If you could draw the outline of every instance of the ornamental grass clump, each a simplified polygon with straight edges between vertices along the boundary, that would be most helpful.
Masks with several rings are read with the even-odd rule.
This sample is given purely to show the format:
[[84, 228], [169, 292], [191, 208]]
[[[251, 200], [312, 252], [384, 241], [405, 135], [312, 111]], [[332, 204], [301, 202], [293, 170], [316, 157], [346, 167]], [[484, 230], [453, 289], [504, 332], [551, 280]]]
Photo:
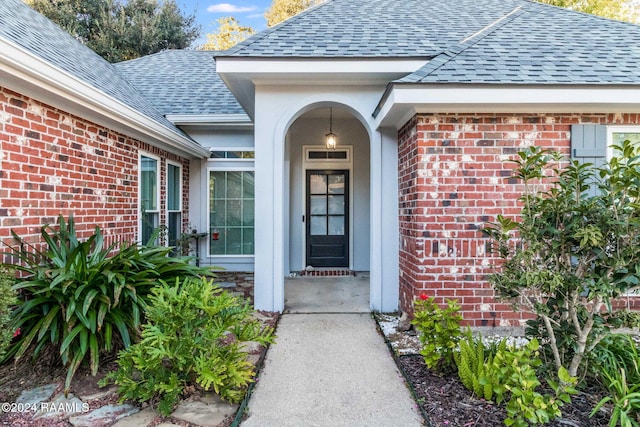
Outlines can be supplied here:
[[187, 388], [197, 386], [206, 391], [212, 390], [223, 399], [233, 402], [241, 401], [254, 375], [254, 366], [247, 361], [246, 342], [254, 341], [264, 345], [273, 341], [273, 329], [262, 325], [252, 317], [253, 311], [246, 300], [224, 291], [205, 279], [177, 279], [171, 285], [164, 282], [153, 290], [147, 310], [147, 323], [142, 326], [142, 340], [120, 353], [118, 361], [119, 369], [106, 377], [100, 384], [116, 383], [122, 401], [129, 400], [151, 403], [163, 415], [169, 415]]
[[106, 246], [100, 228], [96, 227], [93, 235], [85, 240], [78, 239], [73, 216], [66, 220], [60, 215], [57, 227], [47, 225], [41, 228], [42, 246], [33, 245], [12, 232], [15, 244], [10, 245], [8, 254], [17, 260], [15, 268], [22, 273], [14, 288], [18, 292], [19, 300], [12, 314], [11, 331], [21, 331], [4, 358], [13, 357], [16, 363], [27, 353], [35, 359], [43, 352], [55, 350], [67, 370], [65, 393], [69, 390], [73, 376], [83, 362], [88, 362], [94, 376], [98, 371], [101, 352], [112, 352], [116, 345], [127, 347], [138, 339], [140, 326], [150, 291], [163, 279], [188, 276], [195, 277], [210, 273], [189, 263], [189, 259], [168, 257], [171, 248], [122, 243]]

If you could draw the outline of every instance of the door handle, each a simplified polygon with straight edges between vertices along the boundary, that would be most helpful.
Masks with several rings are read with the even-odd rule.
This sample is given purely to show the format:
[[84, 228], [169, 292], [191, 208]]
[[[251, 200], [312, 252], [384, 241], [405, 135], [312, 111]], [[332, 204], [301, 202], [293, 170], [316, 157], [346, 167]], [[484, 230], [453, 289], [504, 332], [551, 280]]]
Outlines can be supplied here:
[[305, 215], [302, 215], [302, 221], [304, 224], [305, 220]]

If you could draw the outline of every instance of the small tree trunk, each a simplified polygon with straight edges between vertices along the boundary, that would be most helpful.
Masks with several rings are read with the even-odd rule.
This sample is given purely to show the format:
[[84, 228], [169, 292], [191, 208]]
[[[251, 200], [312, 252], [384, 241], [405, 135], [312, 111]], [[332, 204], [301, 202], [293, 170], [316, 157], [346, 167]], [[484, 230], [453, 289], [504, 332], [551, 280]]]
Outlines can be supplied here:
[[544, 315], [541, 315], [542, 318], [549, 337], [549, 343], [552, 350], [553, 355], [555, 364], [558, 370], [562, 365], [562, 364], [557, 343], [551, 322], [548, 316]]
[[593, 328], [594, 322], [594, 314], [600, 311], [602, 307], [602, 301], [599, 296], [594, 302], [587, 321], [585, 323], [582, 329], [576, 328], [578, 338], [577, 347], [568, 370], [569, 374], [574, 377], [577, 377], [577, 372], [583, 359], [589, 336]]

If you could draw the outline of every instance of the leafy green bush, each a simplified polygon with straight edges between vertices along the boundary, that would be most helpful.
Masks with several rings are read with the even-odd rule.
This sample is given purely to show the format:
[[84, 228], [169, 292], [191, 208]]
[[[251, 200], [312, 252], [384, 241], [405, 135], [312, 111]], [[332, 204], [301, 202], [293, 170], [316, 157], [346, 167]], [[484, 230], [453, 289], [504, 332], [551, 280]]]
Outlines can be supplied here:
[[212, 389], [224, 399], [235, 402], [241, 400], [247, 386], [254, 378], [253, 366], [246, 360], [247, 353], [243, 349], [243, 342], [254, 341], [265, 344], [273, 341], [272, 330], [268, 328], [262, 329], [260, 323], [251, 317], [252, 311], [246, 301], [211, 285], [206, 279], [187, 279], [181, 282], [177, 279], [174, 286], [163, 284], [153, 290], [147, 310], [147, 322], [142, 329], [142, 341], [121, 352], [118, 361], [119, 369], [107, 376], [101, 384], [116, 383], [122, 401], [129, 399], [156, 404], [160, 413], [166, 416], [170, 413], [186, 387], [196, 384], [206, 390]]
[[571, 394], [577, 393], [573, 387], [578, 380], [570, 376], [565, 368], [561, 367], [558, 373], [559, 382], [547, 380], [555, 395], [542, 395], [536, 390], [541, 384], [537, 377], [536, 368], [540, 367], [542, 363], [538, 356], [539, 344], [536, 339], [532, 339], [526, 346], [519, 348], [507, 346], [496, 354], [493, 360], [493, 366], [487, 372], [489, 376], [494, 377], [497, 384], [494, 388], [497, 403], [506, 401], [507, 417], [504, 424], [508, 426], [524, 427], [529, 425], [544, 424], [562, 415], [560, 408], [563, 404], [571, 402]]
[[20, 334], [20, 330], [10, 328], [11, 313], [17, 301], [12, 285], [15, 283], [15, 277], [14, 270], [6, 267], [0, 267], [0, 359], [2, 359], [13, 337]]
[[126, 348], [138, 336], [141, 319], [149, 292], [162, 279], [170, 280], [178, 276], [193, 276], [207, 274], [207, 270], [197, 268], [183, 259], [167, 257], [171, 248], [138, 246], [124, 243], [105, 247], [101, 230], [96, 226], [94, 234], [84, 241], [78, 239], [73, 218], [66, 220], [61, 216], [57, 227], [45, 226], [41, 228], [42, 248], [32, 245], [12, 232], [16, 244], [10, 247], [10, 252], [19, 262], [16, 268], [24, 273], [15, 286], [21, 300], [13, 314], [12, 330], [21, 329], [20, 337], [7, 354], [18, 360], [31, 348], [34, 360], [49, 343], [57, 348], [67, 371], [65, 391], [69, 390], [71, 381], [80, 364], [88, 358], [92, 373], [96, 375], [99, 365], [100, 352], [113, 350], [114, 334]]
[[459, 313], [460, 307], [455, 300], [447, 300], [447, 308], [443, 309], [431, 298], [423, 294], [415, 301], [414, 318], [412, 322], [417, 329], [422, 346], [420, 353], [424, 358], [426, 366], [432, 369], [437, 369], [444, 372], [455, 369], [454, 353], [457, 349], [458, 342], [463, 335], [460, 325], [462, 317]]
[[[560, 154], [533, 147], [518, 154], [514, 177], [524, 182], [524, 192], [520, 199], [524, 206], [517, 220], [500, 216], [484, 230], [494, 240], [496, 253], [502, 258], [497, 273], [489, 277], [499, 296], [508, 298], [538, 315], [528, 331], [543, 339], [556, 370], [564, 366], [572, 377], [586, 370], [582, 360], [611, 330], [627, 321], [629, 316], [612, 306], [612, 300], [640, 287], [640, 148], [627, 141], [620, 146], [614, 147], [616, 155], [602, 169], [573, 161], [565, 168], [559, 167], [565, 161]], [[594, 186], [598, 189], [592, 196], [587, 191]]]

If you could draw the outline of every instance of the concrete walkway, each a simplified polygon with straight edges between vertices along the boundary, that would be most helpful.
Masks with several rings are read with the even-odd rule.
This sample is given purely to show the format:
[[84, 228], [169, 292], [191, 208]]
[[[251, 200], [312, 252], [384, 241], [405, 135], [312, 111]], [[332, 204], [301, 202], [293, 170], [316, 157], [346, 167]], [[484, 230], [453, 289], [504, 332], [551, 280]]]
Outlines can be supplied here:
[[422, 425], [422, 419], [383, 339], [376, 330], [375, 322], [368, 313], [317, 313], [313, 314], [283, 314], [277, 329], [277, 342], [268, 349], [266, 361], [248, 405], [248, 419], [242, 423], [242, 427], [327, 426], [396, 426], [409, 427]]

